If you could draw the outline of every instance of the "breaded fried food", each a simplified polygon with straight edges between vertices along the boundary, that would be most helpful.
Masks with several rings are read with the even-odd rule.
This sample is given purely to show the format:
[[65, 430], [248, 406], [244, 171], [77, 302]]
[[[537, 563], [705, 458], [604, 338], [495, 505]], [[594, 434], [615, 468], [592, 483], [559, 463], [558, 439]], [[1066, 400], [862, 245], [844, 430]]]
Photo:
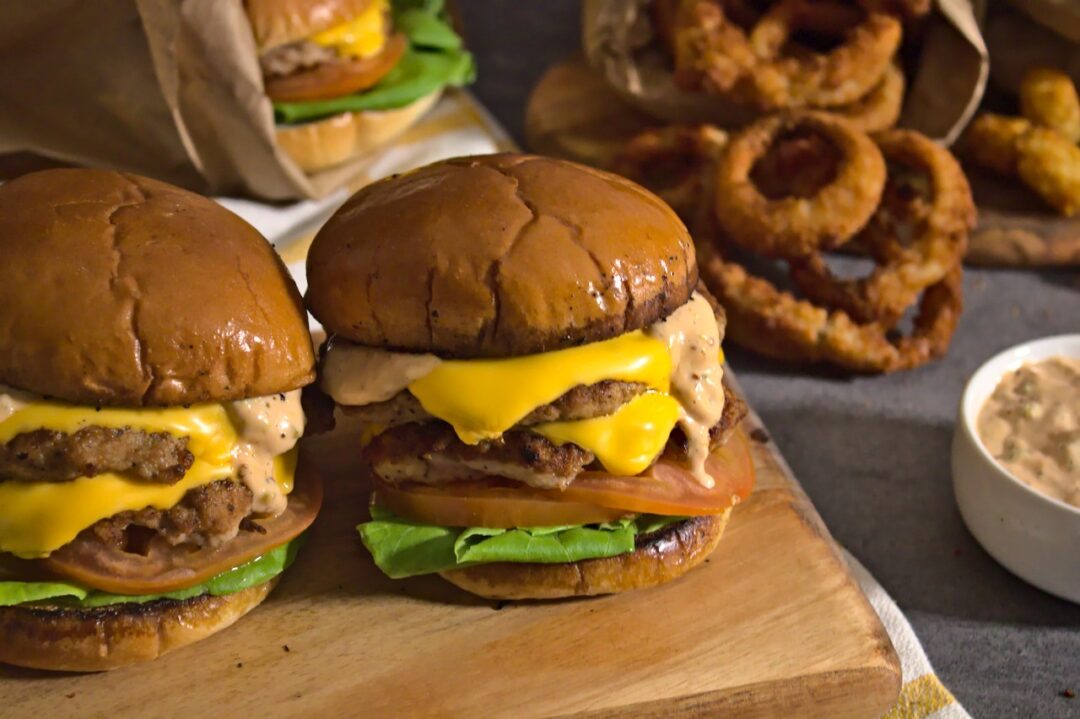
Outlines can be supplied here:
[[1068, 74], [1054, 68], [1040, 67], [1029, 70], [1022, 80], [1019, 92], [1020, 106], [1022, 114], [1036, 125], [1056, 131], [1071, 143], [1080, 142], [1080, 102], [1075, 85]]
[[987, 113], [983, 113], [976, 118], [966, 130], [962, 144], [963, 154], [980, 167], [1005, 176], [1015, 176], [1017, 169], [1017, 140], [1033, 126], [1026, 118]]
[[1080, 207], [1080, 147], [1053, 130], [1037, 127], [1023, 134], [1017, 141], [1017, 170], [1020, 178], [1060, 213], [1066, 216], [1073, 216]]

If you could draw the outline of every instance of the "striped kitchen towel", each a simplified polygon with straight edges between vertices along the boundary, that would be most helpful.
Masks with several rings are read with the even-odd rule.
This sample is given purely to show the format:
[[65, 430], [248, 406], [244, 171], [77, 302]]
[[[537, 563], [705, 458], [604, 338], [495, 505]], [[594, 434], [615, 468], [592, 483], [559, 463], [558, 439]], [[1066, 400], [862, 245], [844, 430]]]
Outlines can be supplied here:
[[882, 719], [971, 719], [969, 715], [937, 677], [911, 625], [890, 596], [858, 560], [845, 550], [843, 554], [854, 577], [880, 618], [888, 633], [901, 662], [902, 674], [902, 688], [896, 704]]

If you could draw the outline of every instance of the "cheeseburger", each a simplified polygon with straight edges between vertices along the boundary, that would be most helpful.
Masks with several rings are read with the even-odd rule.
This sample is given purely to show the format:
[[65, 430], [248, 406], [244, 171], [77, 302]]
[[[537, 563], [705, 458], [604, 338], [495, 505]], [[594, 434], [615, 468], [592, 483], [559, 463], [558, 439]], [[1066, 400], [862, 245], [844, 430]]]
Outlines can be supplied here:
[[716, 547], [732, 507], [752, 491], [753, 473], [747, 440], [736, 427], [745, 409], [722, 383], [723, 314], [699, 286], [693, 243], [679, 217], [657, 197], [625, 179], [571, 163], [541, 157], [506, 154], [452, 159], [368, 186], [349, 200], [318, 233], [310, 252], [308, 306], [331, 335], [322, 357], [322, 389], [367, 428], [362, 454], [373, 474], [372, 519], [358, 529], [381, 571], [395, 578], [435, 572], [463, 589], [485, 597], [519, 599], [614, 593], [673, 580], [703, 561]]
[[300, 534], [312, 523], [322, 500], [318, 478], [297, 471], [296, 443], [305, 428], [299, 389], [313, 380], [314, 354], [299, 294], [267, 241], [247, 223], [209, 200], [154, 180], [108, 171], [65, 169], [30, 174], [0, 187], [0, 409], [0, 662], [53, 670], [94, 671], [150, 659], [224, 629], [263, 601], [296, 554]]
[[277, 143], [304, 171], [313, 172], [336, 165], [366, 152], [403, 131], [432, 106], [445, 86], [461, 86], [472, 79], [475, 67], [460, 38], [444, 19], [441, 0], [245, 0], [244, 5], [254, 33], [265, 90], [275, 109]]

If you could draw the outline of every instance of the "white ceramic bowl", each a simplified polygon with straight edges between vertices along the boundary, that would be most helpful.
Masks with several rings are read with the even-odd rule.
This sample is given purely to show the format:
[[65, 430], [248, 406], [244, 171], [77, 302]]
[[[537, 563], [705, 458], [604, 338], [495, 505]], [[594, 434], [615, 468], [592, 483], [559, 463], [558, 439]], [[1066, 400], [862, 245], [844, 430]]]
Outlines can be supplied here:
[[1037, 587], [1058, 596], [1080, 604], [1080, 509], [1038, 492], [1019, 481], [998, 464], [979, 439], [976, 429], [978, 414], [1004, 374], [1024, 364], [1055, 356], [1080, 357], [1080, 333], [1045, 338], [1015, 346], [991, 358], [974, 373], [966, 386], [961, 399], [952, 448], [952, 473], [956, 501], [966, 525], [987, 552], [1013, 573]]

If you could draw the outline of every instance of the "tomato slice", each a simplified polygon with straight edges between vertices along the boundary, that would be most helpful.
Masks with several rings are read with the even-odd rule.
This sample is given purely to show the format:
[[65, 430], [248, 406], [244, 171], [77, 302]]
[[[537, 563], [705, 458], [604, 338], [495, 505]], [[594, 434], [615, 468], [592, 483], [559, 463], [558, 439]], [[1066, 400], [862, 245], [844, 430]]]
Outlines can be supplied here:
[[312, 524], [321, 506], [323, 495], [321, 479], [302, 458], [294, 488], [285, 511], [279, 516], [259, 521], [266, 533], [243, 532], [235, 539], [220, 546], [196, 548], [170, 545], [159, 537], [150, 540], [147, 554], [130, 553], [104, 545], [84, 533], [40, 562], [53, 573], [88, 587], [118, 594], [135, 595], [157, 594], [174, 591], [201, 583], [221, 573], [241, 565], [296, 537]]
[[722, 513], [738, 502], [748, 497], [753, 488], [755, 477], [749, 439], [740, 427], [723, 446], [711, 454], [706, 463], [706, 470], [716, 484], [711, 488], [703, 487], [684, 466], [673, 461], [662, 458], [642, 474], [629, 477], [614, 476], [600, 472], [585, 472], [573, 481], [563, 494], [568, 501], [584, 502], [641, 513], [693, 516]]
[[378, 482], [371, 502], [410, 520], [434, 525], [455, 527], [478, 526], [498, 528], [584, 524], [612, 521], [631, 513], [645, 513], [675, 516], [692, 516], [722, 513], [749, 495], [754, 485], [754, 472], [749, 440], [741, 429], [707, 460], [706, 469], [716, 482], [713, 488], [704, 488], [684, 466], [663, 458], [641, 475], [624, 477], [591, 471], [578, 476], [565, 491], [535, 489], [502, 479], [463, 481], [437, 486], [410, 484], [393, 487]]
[[394, 488], [379, 482], [372, 496], [372, 503], [390, 510], [399, 516], [421, 523], [450, 527], [487, 527], [492, 528], [537, 527], [600, 523], [616, 520], [628, 514], [626, 510], [606, 508], [590, 503], [566, 501], [559, 493], [533, 489], [525, 486], [505, 486], [486, 481], [461, 481], [438, 487], [413, 484]]
[[373, 87], [395, 66], [404, 54], [407, 44], [405, 37], [399, 33], [388, 38], [384, 49], [376, 55], [365, 58], [356, 58], [321, 64], [309, 70], [281, 77], [270, 78], [265, 81], [265, 91], [270, 99], [277, 102], [297, 102], [336, 98], [352, 94]]

